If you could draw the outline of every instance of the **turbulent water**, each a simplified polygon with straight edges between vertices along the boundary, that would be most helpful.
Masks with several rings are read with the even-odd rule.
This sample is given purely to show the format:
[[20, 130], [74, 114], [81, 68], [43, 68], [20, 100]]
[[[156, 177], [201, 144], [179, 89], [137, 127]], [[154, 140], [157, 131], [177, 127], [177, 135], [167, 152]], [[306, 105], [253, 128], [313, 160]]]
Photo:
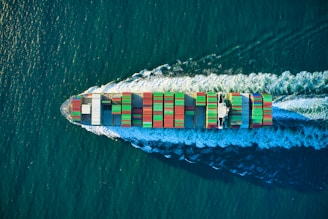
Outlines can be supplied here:
[[[309, 147], [318, 150], [326, 150], [328, 145], [328, 71], [318, 72], [301, 72], [294, 75], [287, 71], [279, 75], [268, 73], [254, 73], [247, 75], [241, 73], [232, 75], [226, 74], [219, 74], [215, 61], [221, 58], [216, 55], [210, 55], [196, 61], [190, 60], [186, 62], [160, 66], [152, 70], [145, 70], [135, 74], [131, 77], [121, 81], [111, 82], [100, 87], [92, 87], [82, 93], [122, 92], [127, 91], [135, 92], [150, 91], [178, 91], [185, 92], [206, 91], [268, 92], [274, 95], [273, 110], [273, 126], [269, 128], [255, 129], [230, 129], [218, 130], [184, 129], [146, 129], [139, 127], [128, 128], [105, 126], [95, 126], [81, 125], [87, 130], [99, 135], [105, 135], [111, 138], [121, 138], [132, 143], [131, 145], [148, 153], [158, 153], [163, 155], [167, 158], [171, 158], [206, 164], [215, 169], [224, 169], [243, 176], [251, 176], [262, 180], [267, 183], [275, 182], [277, 183], [307, 185], [307, 180], [303, 180], [296, 169], [288, 173], [292, 176], [284, 180], [286, 164], [290, 162], [289, 156], [283, 159], [279, 156], [280, 164], [276, 166], [277, 160], [274, 154], [286, 153], [290, 150], [297, 152]], [[195, 72], [202, 72], [202, 74], [188, 74], [188, 68]], [[322, 188], [324, 181], [314, 187]]]
[[[190, 1], [168, 0], [163, 1], [153, 0], [124, 1], [108, 0], [0, 0], [0, 119], [0, 218], [247, 218], [326, 218], [328, 205], [327, 93], [328, 45], [328, 0], [261, 0], [196, 0]], [[158, 130], [82, 127], [70, 124], [61, 114], [59, 108], [66, 99], [95, 85], [99, 86], [111, 82], [103, 87], [93, 87], [85, 92], [98, 90], [133, 91], [151, 90], [194, 91], [268, 91], [274, 95], [274, 125], [271, 129], [207, 131], [195, 130]]]

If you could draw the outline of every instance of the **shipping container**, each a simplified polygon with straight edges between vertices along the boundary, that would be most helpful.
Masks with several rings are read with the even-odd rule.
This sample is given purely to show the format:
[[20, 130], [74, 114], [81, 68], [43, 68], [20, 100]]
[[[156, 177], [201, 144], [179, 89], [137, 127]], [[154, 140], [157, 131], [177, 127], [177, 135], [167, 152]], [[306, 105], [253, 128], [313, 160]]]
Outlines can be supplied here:
[[133, 108], [132, 124], [134, 126], [142, 126], [142, 108], [140, 107], [136, 108]]
[[179, 92], [174, 94], [174, 127], [177, 128], [184, 128], [185, 124], [185, 117], [184, 119], [185, 113], [185, 108], [184, 110], [185, 102], [185, 98], [184, 93]]
[[185, 106], [185, 115], [188, 116], [194, 116], [195, 114], [195, 106]]
[[112, 100], [112, 114], [115, 115], [120, 115], [121, 113], [121, 109], [122, 111], [121, 106], [121, 96], [117, 95], [115, 95], [114, 97], [113, 95], [111, 102]]
[[215, 92], [207, 92], [206, 97], [206, 128], [212, 129], [213, 128], [217, 128], [218, 124], [218, 102], [217, 93]]
[[234, 92], [228, 94], [228, 99], [230, 103], [231, 109], [229, 112], [229, 118], [228, 123], [230, 128], [239, 128], [242, 126], [243, 122], [242, 114], [243, 110], [243, 105], [242, 107], [243, 102], [243, 100], [242, 102], [243, 97], [240, 93], [236, 92]]
[[185, 94], [180, 92], [175, 93], [171, 92], [148, 92], [140, 93], [122, 92], [124, 93], [86, 94], [73, 97], [68, 105], [69, 117], [73, 122], [83, 122], [84, 124], [99, 125], [109, 125], [126, 127], [137, 126], [148, 128], [206, 128], [210, 129], [217, 128], [221, 129], [225, 127], [236, 128], [256, 128], [272, 126], [273, 122], [272, 113], [272, 95], [264, 93], [253, 93], [253, 94], [233, 92], [233, 93], [224, 94], [213, 92], [206, 92], [189, 93]]
[[144, 92], [143, 95], [143, 106], [142, 123], [142, 127], [147, 128], [152, 128], [153, 126], [153, 118], [152, 120], [153, 114], [153, 93], [151, 92]]
[[263, 120], [262, 125], [266, 127], [271, 126], [272, 126], [272, 95], [265, 93], [260, 94], [262, 95], [263, 109]]
[[206, 106], [206, 93], [204, 92], [197, 92], [196, 95], [196, 106]]
[[122, 114], [121, 121], [122, 127], [131, 127], [132, 123], [132, 96], [131, 92], [123, 92], [122, 95], [122, 105], [121, 110], [122, 108]]
[[174, 126], [174, 93], [170, 92], [165, 92], [164, 95], [164, 127], [167, 128], [173, 128]]
[[263, 120], [263, 106], [262, 95], [259, 93], [254, 93], [249, 96], [251, 96], [250, 101], [251, 99], [251, 114], [250, 127], [253, 128], [259, 128], [262, 126]]
[[81, 113], [82, 97], [80, 96], [76, 96], [72, 98], [71, 103], [71, 117], [74, 122], [80, 122], [81, 120]]

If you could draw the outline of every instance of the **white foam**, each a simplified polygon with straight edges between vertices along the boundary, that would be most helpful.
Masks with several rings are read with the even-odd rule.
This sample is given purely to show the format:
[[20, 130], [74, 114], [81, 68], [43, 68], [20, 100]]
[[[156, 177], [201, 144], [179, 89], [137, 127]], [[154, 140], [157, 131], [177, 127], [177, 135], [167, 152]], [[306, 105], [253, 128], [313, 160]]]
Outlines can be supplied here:
[[314, 127], [309, 127], [301, 124], [296, 130], [268, 128], [258, 129], [239, 129], [241, 130], [228, 129], [217, 131], [207, 131], [192, 129], [188, 130], [164, 129], [148, 129], [136, 127], [128, 128], [119, 127], [91, 126], [82, 125], [82, 127], [98, 135], [105, 135], [111, 138], [121, 138], [127, 141], [134, 142], [139, 142], [144, 145], [143, 150], [151, 153], [151, 147], [147, 145], [147, 142], [160, 142], [178, 145], [194, 145], [199, 148], [208, 147], [227, 147], [233, 145], [243, 147], [250, 147], [256, 144], [261, 148], [283, 147], [287, 148], [304, 146], [307, 147], [313, 147], [316, 149], [327, 147], [328, 137], [328, 131], [319, 129]]
[[[328, 97], [324, 97], [320, 98], [295, 98], [291, 100], [282, 101], [276, 102], [272, 105], [275, 107], [276, 112], [274, 112], [274, 115], [276, 119], [280, 118], [284, 118], [293, 117], [296, 119], [308, 119], [315, 120], [324, 119], [328, 119]], [[285, 110], [284, 112], [283, 114], [283, 110]], [[288, 111], [290, 112], [286, 112], [286, 110]]]
[[[281, 76], [279, 76], [269, 73], [261, 73], [246, 75], [241, 74], [233, 75], [222, 74], [218, 75], [216, 74], [188, 76], [182, 76], [174, 77], [175, 72], [169, 71], [170, 67], [165, 65], [150, 71], [145, 70], [139, 73], [134, 74], [132, 77], [117, 83], [110, 82], [109, 84], [98, 87], [92, 87], [83, 93], [100, 92], [118, 92], [129, 91], [133, 92], [156, 91], [171, 91], [175, 92], [179, 91], [186, 92], [207, 91], [236, 92], [268, 92], [275, 96], [285, 95], [306, 94], [320, 94], [328, 92], [328, 71], [311, 73], [307, 72], [301, 72], [295, 75], [291, 74], [289, 71], [283, 72]], [[162, 72], [164, 70], [169, 72], [170, 77], [165, 76]]]

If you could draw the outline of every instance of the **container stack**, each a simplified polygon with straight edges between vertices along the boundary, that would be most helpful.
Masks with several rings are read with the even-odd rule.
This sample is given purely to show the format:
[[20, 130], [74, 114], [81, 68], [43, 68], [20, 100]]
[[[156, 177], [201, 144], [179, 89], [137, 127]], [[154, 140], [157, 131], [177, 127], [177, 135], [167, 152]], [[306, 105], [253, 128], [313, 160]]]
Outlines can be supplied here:
[[143, 111], [141, 107], [137, 107], [139, 108], [133, 108], [132, 123], [133, 126], [142, 126], [142, 113]]
[[242, 126], [241, 124], [240, 128], [249, 128], [250, 119], [250, 108], [249, 93], [241, 93], [242, 99]]
[[188, 116], [194, 116], [195, 114], [195, 106], [185, 106], [185, 115]]
[[143, 106], [142, 123], [142, 127], [147, 128], [152, 128], [152, 124], [153, 108], [153, 96], [152, 92], [144, 92], [143, 95]]
[[272, 95], [264, 93], [262, 93], [263, 105], [263, 126], [272, 126]]
[[153, 127], [156, 128], [162, 128], [163, 126], [163, 93], [159, 92], [154, 92], [153, 95]]
[[101, 102], [102, 105], [110, 105], [111, 104], [111, 100], [107, 99], [102, 99]]
[[196, 95], [196, 106], [206, 106], [206, 96], [205, 92], [197, 92]]
[[251, 94], [251, 112], [252, 110], [250, 126], [252, 128], [260, 128], [262, 125], [263, 113], [263, 109], [262, 98], [261, 94], [257, 93], [253, 93], [255, 94]]
[[120, 115], [122, 110], [121, 107], [121, 96], [117, 95], [116, 95], [112, 97], [112, 115]]
[[131, 127], [132, 121], [131, 123], [132, 111], [132, 97], [131, 92], [123, 92], [122, 95], [122, 127]]
[[174, 94], [171, 92], [165, 92], [164, 95], [164, 128], [173, 128], [174, 126]]
[[72, 121], [76, 122], [80, 122], [81, 120], [81, 109], [82, 97], [80, 96], [76, 96], [75, 98], [74, 96], [71, 102], [71, 115]]
[[175, 93], [175, 104], [174, 117], [175, 121], [174, 124], [175, 128], [184, 128], [185, 122], [185, 115], [184, 108], [185, 102], [184, 97], [184, 93]]
[[110, 110], [111, 104], [111, 100], [107, 99], [102, 99], [101, 102], [101, 104], [103, 108], [103, 110]]
[[206, 128], [210, 128], [209, 129], [213, 128], [217, 128], [218, 118], [218, 104], [217, 93], [213, 92], [209, 92], [207, 93], [206, 112]]
[[232, 128], [240, 128], [240, 127], [242, 124], [242, 97], [240, 93], [229, 93], [228, 96], [228, 100], [230, 101], [231, 105], [231, 109], [229, 113], [229, 127]]

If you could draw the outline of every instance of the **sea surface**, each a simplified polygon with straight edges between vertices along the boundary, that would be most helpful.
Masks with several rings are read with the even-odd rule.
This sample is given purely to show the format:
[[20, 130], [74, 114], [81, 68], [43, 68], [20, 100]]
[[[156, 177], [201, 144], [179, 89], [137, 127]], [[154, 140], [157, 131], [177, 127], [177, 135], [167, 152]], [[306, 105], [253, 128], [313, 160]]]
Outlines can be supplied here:
[[[42, 1], [2, 0], [0, 4], [0, 191], [0, 218], [292, 218], [326, 218], [328, 214], [328, 151], [327, 145], [328, 69], [328, 2], [324, 0], [280, 0], [274, 1], [238, 0], [152, 1], [148, 0], [132, 1], [85, 1]], [[231, 88], [239, 88], [238, 83], [246, 90], [257, 91], [257, 81], [265, 81], [265, 88], [280, 96], [289, 95], [275, 102], [278, 128], [271, 132], [266, 131], [248, 134], [244, 132], [229, 133], [224, 141], [213, 140], [213, 134], [191, 133], [188, 142], [174, 141], [172, 137], [186, 136], [179, 132], [159, 132], [161, 139], [150, 133], [151, 141], [146, 137], [139, 139], [130, 135], [120, 138], [85, 128], [72, 124], [61, 115], [60, 105], [71, 96], [111, 82], [113, 86], [146, 89], [151, 81], [159, 87], [168, 85], [173, 88], [177, 83], [183, 90], [217, 90], [226, 86], [213, 86], [213, 81], [219, 83], [222, 77], [230, 82]], [[199, 136], [198, 142], [192, 142], [195, 135]], [[247, 136], [256, 138], [246, 143]], [[127, 134], [117, 130], [122, 136]], [[233, 142], [225, 143], [233, 138]]]

